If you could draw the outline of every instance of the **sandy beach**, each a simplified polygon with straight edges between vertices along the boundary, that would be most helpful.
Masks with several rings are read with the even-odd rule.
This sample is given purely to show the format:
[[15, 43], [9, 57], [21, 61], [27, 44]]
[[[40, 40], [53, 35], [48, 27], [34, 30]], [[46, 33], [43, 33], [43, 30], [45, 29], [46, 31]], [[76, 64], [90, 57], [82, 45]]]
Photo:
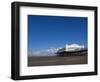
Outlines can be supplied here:
[[28, 57], [28, 66], [45, 66], [58, 65], [68, 65], [81, 64], [87, 64], [88, 63], [87, 60], [87, 55], [83, 55], [85, 56], [67, 56], [65, 57], [53, 56], [50, 57], [50, 56], [39, 57], [33, 56]]

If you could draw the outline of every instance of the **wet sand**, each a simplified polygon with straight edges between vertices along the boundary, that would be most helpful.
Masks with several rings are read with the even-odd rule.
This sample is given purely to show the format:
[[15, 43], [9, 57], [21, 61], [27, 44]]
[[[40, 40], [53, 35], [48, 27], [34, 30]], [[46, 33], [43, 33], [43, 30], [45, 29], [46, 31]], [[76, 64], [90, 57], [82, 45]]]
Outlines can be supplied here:
[[81, 64], [87, 64], [87, 56], [85, 55], [83, 56], [66, 56], [62, 57], [56, 56], [49, 57], [51, 56], [46, 57], [48, 56], [44, 57], [38, 57], [34, 56], [28, 57], [28, 66], [46, 66], [59, 65], [68, 65]]

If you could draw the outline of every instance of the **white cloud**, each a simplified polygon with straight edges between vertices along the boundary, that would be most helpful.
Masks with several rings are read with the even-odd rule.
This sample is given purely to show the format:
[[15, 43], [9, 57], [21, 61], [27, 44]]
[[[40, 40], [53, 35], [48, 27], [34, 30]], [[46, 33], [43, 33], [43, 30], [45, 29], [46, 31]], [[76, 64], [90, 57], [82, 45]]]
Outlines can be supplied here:
[[77, 50], [75, 49], [80, 49], [84, 48], [84, 45], [75, 44], [71, 44], [71, 45], [66, 44], [65, 47], [66, 51]]
[[[56, 56], [57, 54], [56, 53], [59, 49], [63, 49], [60, 47], [58, 48], [52, 48], [41, 50], [35, 51], [31, 51], [29, 52], [29, 56]], [[84, 48], [84, 45], [75, 44], [71, 44], [71, 45], [66, 44], [65, 46], [65, 50], [68, 51], [72, 51], [77, 49], [81, 49]]]
[[29, 56], [56, 56], [57, 55], [56, 52], [60, 49], [62, 48], [50, 48], [48, 49], [41, 50], [35, 51], [31, 51], [29, 52]]

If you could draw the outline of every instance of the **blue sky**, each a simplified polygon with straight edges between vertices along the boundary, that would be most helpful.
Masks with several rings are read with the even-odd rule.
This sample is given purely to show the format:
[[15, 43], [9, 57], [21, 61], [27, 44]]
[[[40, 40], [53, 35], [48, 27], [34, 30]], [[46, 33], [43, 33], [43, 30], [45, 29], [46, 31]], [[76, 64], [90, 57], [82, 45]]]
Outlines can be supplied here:
[[56, 16], [43, 16], [39, 15], [41, 16], [35, 15], [28, 15], [28, 49], [31, 50], [37, 50], [46, 49], [54, 47], [55, 48], [60, 47], [64, 47], [65, 44], [74, 44], [72, 43], [83, 45], [86, 47], [87, 47], [87, 18], [85, 17], [72, 17]]

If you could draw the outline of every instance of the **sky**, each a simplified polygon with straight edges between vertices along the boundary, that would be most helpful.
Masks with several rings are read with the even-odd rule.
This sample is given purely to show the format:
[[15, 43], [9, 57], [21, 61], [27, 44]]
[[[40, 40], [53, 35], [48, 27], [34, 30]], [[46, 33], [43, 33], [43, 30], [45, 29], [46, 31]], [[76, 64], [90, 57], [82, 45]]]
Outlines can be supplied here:
[[87, 18], [85, 17], [74, 17], [58, 16], [54, 16], [32, 15], [28, 15], [28, 50], [40, 50], [44, 49], [53, 48], [64, 47], [66, 43], [67, 44], [74, 44], [85, 45], [83, 46], [87, 47]]

